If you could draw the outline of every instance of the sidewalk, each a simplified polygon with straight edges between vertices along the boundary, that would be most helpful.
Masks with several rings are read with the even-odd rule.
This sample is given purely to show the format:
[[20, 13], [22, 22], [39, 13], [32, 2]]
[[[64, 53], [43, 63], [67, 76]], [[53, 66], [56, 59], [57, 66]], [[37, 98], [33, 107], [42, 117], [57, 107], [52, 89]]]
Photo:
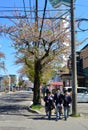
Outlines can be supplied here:
[[[51, 120], [49, 121], [46, 116], [43, 115], [45, 115], [45, 111], [43, 107], [40, 111], [33, 111], [35, 110], [31, 111], [34, 113], [34, 112], [39, 114], [39, 115], [45, 116], [43, 118], [39, 118], [41, 119], [39, 120], [36, 119], [36, 123], [38, 123], [40, 122], [40, 126], [39, 123], [38, 126], [39, 128], [36, 127], [36, 130], [42, 130], [40, 129], [44, 130], [47, 129], [48, 130], [52, 130], [60, 128], [58, 129], [63, 130], [88, 130], [88, 117], [84, 116], [78, 117], [69, 117], [67, 121], [64, 121], [63, 117], [61, 120], [57, 121], [55, 121], [55, 115], [54, 113], [51, 117]], [[44, 103], [42, 100], [42, 104], [44, 107]], [[41, 125], [43, 126], [45, 127], [41, 127]]]
[[[83, 117], [69, 117], [67, 121], [66, 121], [62, 118], [61, 120], [55, 121], [55, 115], [53, 115], [51, 116], [51, 120], [47, 120], [49, 119], [45, 116], [45, 113], [40, 112], [42, 111], [37, 112], [39, 111], [36, 111], [37, 114], [38, 112], [39, 118], [38, 116], [36, 117], [35, 118], [36, 124], [35, 122], [32, 124], [35, 124], [36, 130], [42, 130], [40, 129], [45, 130], [45, 129], [48, 130], [54, 130], [58, 129], [63, 130], [88, 130], [88, 116], [87, 118]], [[35, 111], [33, 112], [32, 110], [33, 114]]]
[[[81, 112], [77, 113], [80, 114], [81, 118], [82, 117], [88, 118], [88, 112], [86, 112], [88, 111], [84, 112], [79, 113]], [[43, 99], [41, 99], [41, 103], [43, 107], [41, 111], [45, 113], [45, 108], [44, 110], [45, 103]], [[70, 115], [72, 112], [72, 107], [71, 110]], [[77, 107], [77, 109], [78, 109], [78, 108]]]

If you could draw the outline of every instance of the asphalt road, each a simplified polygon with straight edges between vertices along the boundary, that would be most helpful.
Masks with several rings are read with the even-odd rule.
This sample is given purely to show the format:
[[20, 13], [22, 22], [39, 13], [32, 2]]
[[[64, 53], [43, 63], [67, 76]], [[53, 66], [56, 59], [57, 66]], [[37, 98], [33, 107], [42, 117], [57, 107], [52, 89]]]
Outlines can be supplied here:
[[[10, 112], [10, 113], [14, 111], [16, 112], [16, 110], [21, 110], [19, 109], [24, 110], [26, 110], [26, 107], [29, 106], [30, 106], [33, 96], [33, 94], [31, 92], [27, 91], [20, 91], [22, 92], [17, 92], [8, 94], [4, 94], [0, 95], [0, 113], [6, 112]], [[88, 113], [88, 103], [77, 103], [77, 109], [78, 113], [85, 114], [87, 117]]]
[[[33, 95], [29, 92], [15, 92], [17, 93], [9, 94], [4, 94], [0, 95], [0, 130], [46, 130], [57, 130], [59, 128], [61, 130], [73, 130], [75, 129], [88, 130], [88, 118], [83, 117], [81, 118], [76, 118], [76, 119], [69, 117], [68, 121], [66, 122], [65, 122], [63, 117], [61, 118], [63, 119], [57, 122], [55, 120], [55, 115], [53, 115], [51, 120], [49, 121], [45, 115], [43, 114], [32, 113], [26, 110], [26, 106], [30, 105], [32, 98]], [[78, 104], [78, 109], [82, 114], [82, 112], [87, 113], [88, 113], [88, 103], [82, 103]]]
[[32, 100], [33, 94], [29, 93], [31, 92], [26, 91], [22, 91], [20, 92], [16, 92], [8, 94], [4, 94], [0, 95], [0, 113], [3, 113], [1, 114], [6, 113], [11, 113], [18, 112], [19, 114], [19, 111], [26, 110], [26, 106], [30, 106], [30, 104]]

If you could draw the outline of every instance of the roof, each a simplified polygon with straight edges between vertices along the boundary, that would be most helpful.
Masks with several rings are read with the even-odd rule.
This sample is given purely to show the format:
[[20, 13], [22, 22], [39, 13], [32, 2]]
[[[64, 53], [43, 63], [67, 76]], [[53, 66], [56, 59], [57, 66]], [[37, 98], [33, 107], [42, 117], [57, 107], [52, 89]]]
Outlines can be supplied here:
[[81, 50], [85, 49], [88, 45], [88, 44], [81, 49]]

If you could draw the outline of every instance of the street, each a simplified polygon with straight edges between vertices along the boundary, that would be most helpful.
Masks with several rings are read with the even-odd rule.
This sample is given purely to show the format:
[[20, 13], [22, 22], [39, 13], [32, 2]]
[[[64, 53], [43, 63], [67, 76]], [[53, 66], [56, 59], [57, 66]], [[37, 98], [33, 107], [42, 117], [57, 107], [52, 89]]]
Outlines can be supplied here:
[[[71, 130], [75, 129], [88, 130], [88, 119], [87, 115], [86, 117], [75, 118], [69, 117], [67, 121], [64, 121], [63, 117], [61, 120], [60, 120], [56, 122], [55, 119], [55, 115], [52, 115], [52, 119], [50, 120], [48, 120], [44, 113], [37, 114], [36, 112], [32, 113], [28, 111], [27, 111], [26, 107], [29, 105], [30, 105], [32, 98], [32, 94], [29, 92], [17, 92], [9, 94], [4, 94], [0, 95], [0, 130], [46, 130], [55, 130], [59, 128], [59, 129], [64, 130], [65, 127], [65, 130]], [[88, 103], [82, 103], [78, 104], [78, 111], [82, 113], [88, 114]]]

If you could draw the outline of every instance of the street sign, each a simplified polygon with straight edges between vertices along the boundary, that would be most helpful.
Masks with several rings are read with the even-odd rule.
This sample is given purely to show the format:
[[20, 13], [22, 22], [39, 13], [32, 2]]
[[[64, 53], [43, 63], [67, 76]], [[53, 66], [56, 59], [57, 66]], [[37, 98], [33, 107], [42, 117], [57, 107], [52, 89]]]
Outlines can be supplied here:
[[[54, 8], [58, 8], [61, 4], [68, 5], [69, 6], [71, 2], [71, 0], [49, 0], [51, 4]], [[73, 1], [75, 2], [76, 0]]]

